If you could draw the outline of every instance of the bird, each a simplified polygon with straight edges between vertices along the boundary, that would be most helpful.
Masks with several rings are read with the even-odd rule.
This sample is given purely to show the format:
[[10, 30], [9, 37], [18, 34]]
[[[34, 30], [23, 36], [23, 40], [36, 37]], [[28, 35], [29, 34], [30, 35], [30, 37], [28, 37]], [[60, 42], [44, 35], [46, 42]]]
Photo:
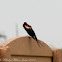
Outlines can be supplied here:
[[44, 46], [38, 41], [38, 40], [36, 35], [34, 31], [30, 25], [28, 24], [26, 23], [28, 22], [24, 22], [23, 25], [24, 28], [29, 35], [35, 40], [36, 40], [37, 43], [40, 48], [40, 45]]

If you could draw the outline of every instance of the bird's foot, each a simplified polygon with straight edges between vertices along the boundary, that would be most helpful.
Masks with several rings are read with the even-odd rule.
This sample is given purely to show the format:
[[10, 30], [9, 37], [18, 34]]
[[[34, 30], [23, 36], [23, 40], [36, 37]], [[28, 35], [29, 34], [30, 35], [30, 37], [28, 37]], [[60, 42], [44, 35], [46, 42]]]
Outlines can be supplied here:
[[30, 40], [30, 37], [29, 38]]

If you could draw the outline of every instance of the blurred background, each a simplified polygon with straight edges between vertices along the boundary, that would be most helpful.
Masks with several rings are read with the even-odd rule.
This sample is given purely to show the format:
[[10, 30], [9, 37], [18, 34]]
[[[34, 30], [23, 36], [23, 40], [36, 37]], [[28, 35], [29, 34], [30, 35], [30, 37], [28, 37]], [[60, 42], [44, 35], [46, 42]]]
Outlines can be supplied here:
[[24, 29], [22, 25], [23, 25], [24, 22], [26, 22], [31, 25], [36, 34], [38, 38], [39, 39], [46, 43], [47, 44], [53, 49], [62, 49], [62, 0], [0, 0], [0, 45], [6, 41], [14, 37], [19, 36], [24, 36], [28, 35]]

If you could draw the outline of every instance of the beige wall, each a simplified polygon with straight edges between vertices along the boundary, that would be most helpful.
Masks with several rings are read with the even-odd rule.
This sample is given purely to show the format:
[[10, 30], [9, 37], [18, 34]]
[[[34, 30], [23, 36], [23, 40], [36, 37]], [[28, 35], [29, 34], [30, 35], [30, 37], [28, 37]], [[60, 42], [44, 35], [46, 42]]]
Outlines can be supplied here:
[[[52, 62], [53, 53], [50, 47], [47, 45], [42, 41], [38, 40], [38, 41], [42, 43], [43, 46], [39, 47], [36, 42], [35, 40], [30, 37], [30, 38], [27, 36], [23, 37], [17, 37], [9, 40], [4, 43], [0, 46], [0, 55], [3, 62], [4, 62], [2, 58], [8, 58], [12, 60], [10, 61], [13, 62], [15, 61], [11, 59], [15, 59], [20, 60], [20, 62], [27, 62], [25, 61], [30, 62]], [[17, 60], [16, 62], [18, 62]]]
[[54, 57], [53, 55], [54, 61], [55, 62], [62, 62], [62, 50], [59, 49], [54, 51]]

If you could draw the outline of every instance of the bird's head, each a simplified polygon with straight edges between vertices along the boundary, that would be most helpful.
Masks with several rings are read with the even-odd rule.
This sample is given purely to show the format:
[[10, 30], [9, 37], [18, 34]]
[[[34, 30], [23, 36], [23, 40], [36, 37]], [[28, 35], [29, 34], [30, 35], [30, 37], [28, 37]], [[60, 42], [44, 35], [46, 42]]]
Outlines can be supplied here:
[[31, 28], [25, 21], [23, 25], [23, 26], [28, 29], [32, 29]]
[[25, 23], [24, 21], [24, 25], [27, 25], [26, 21]]
[[28, 27], [28, 25], [25, 21], [23, 25], [24, 27]]

